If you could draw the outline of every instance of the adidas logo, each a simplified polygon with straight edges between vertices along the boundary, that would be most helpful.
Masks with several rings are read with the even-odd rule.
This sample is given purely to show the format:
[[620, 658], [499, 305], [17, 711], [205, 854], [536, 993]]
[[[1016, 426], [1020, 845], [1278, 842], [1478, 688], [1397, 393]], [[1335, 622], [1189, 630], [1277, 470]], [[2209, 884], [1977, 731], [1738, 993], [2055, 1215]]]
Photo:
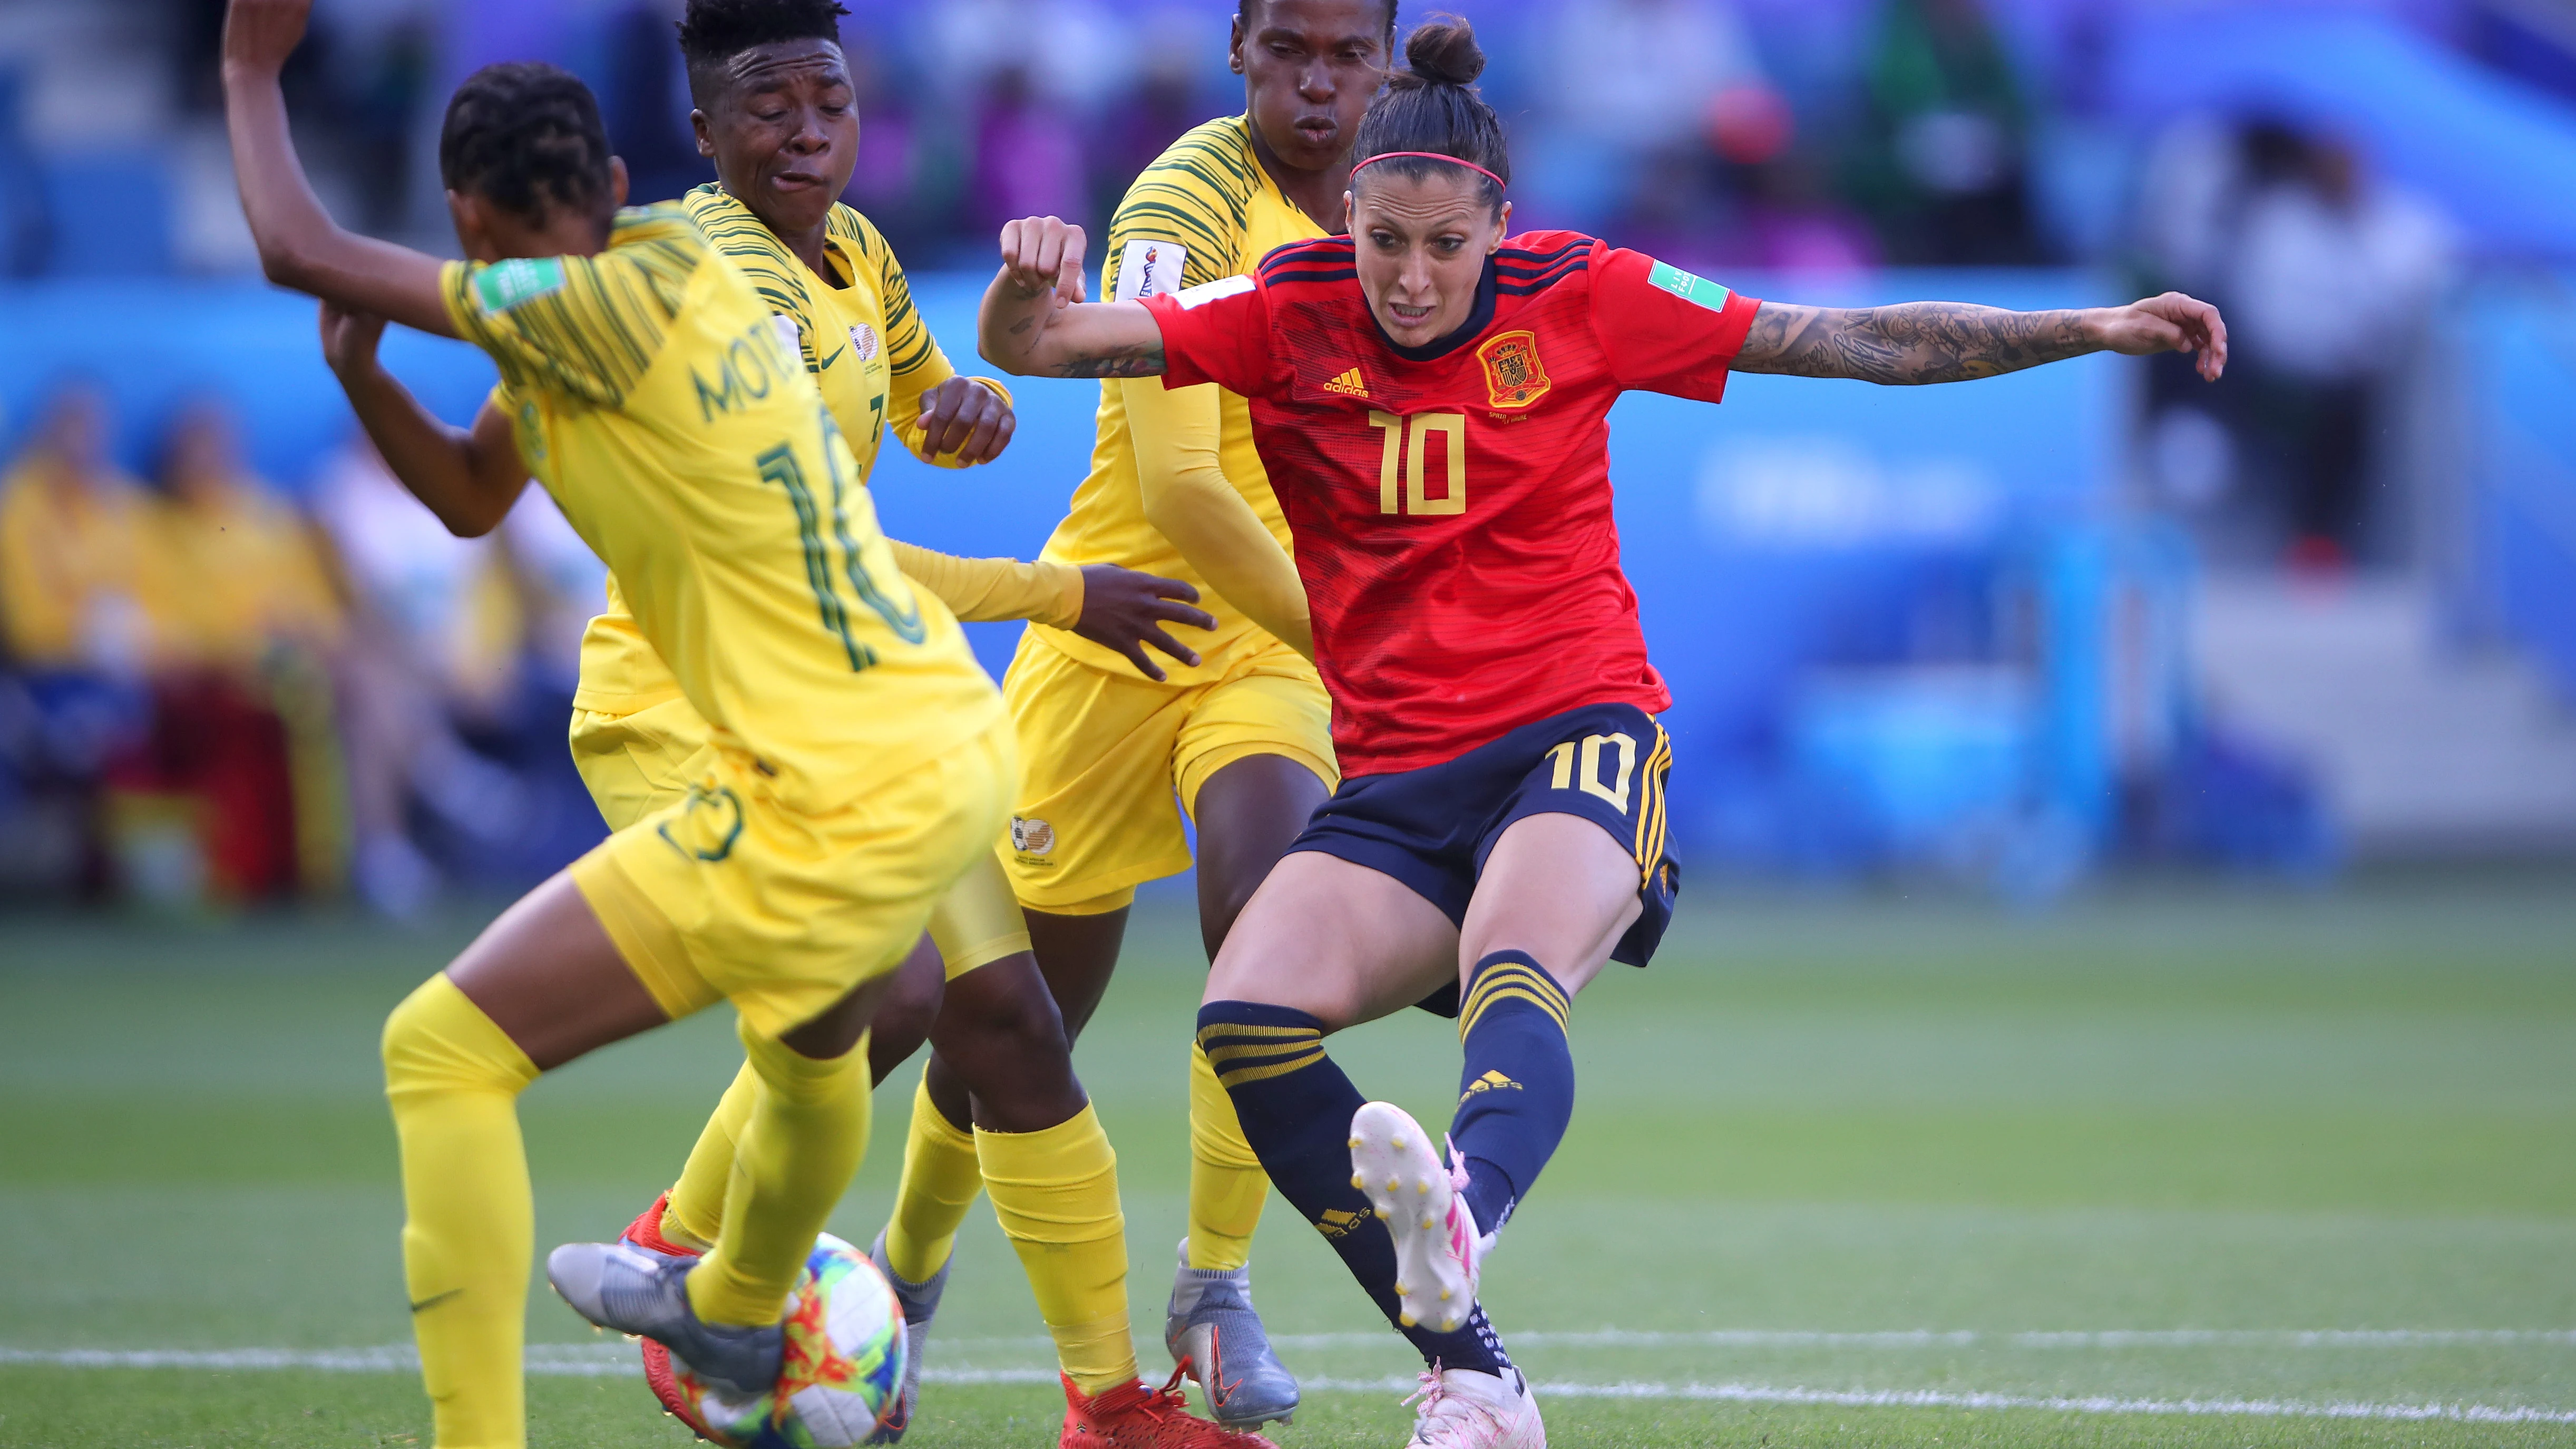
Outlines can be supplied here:
[[1323, 391], [1352, 396], [1366, 396], [1367, 385], [1359, 369], [1353, 367], [1323, 385]]
[[1337, 1209], [1326, 1209], [1316, 1224], [1320, 1233], [1330, 1240], [1345, 1236], [1356, 1229], [1361, 1220], [1361, 1214]]
[[1460, 1097], [1461, 1102], [1476, 1094], [1502, 1090], [1525, 1090], [1522, 1086], [1498, 1071], [1490, 1070], [1469, 1085]]

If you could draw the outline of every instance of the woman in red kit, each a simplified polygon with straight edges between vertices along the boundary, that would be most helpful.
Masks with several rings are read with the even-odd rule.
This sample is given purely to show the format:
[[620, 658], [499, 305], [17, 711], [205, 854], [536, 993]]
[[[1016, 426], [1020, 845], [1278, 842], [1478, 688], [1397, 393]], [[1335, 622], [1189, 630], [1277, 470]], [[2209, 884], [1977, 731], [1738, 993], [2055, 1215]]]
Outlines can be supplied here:
[[[1292, 531], [1345, 779], [1246, 908], [1211, 972], [1198, 1035], [1274, 1183], [1324, 1234], [1427, 1363], [1414, 1443], [1534, 1449], [1545, 1441], [1538, 1410], [1476, 1300], [1481, 1259], [1561, 1139], [1573, 1102], [1568, 1003], [1612, 959], [1643, 966], [1668, 923], [1677, 874], [1664, 852], [1667, 690], [1648, 660], [1613, 526], [1607, 414], [1633, 388], [1717, 403], [1731, 370], [1923, 384], [1983, 377], [2094, 352], [2196, 351], [2204, 377], [2223, 369], [2226, 334], [2215, 308], [2175, 293], [2118, 308], [2028, 313], [1941, 302], [1849, 311], [1762, 303], [1639, 254], [1569, 231], [1507, 235], [1509, 162], [1500, 123], [1469, 86], [1483, 65], [1469, 26], [1426, 24], [1358, 131], [1347, 235], [1275, 250], [1254, 274], [1132, 303], [1083, 304], [1081, 230], [1050, 218], [1011, 223], [980, 323], [983, 355], [1012, 373], [1079, 377], [1163, 375], [1167, 387], [1213, 382], [1249, 398], [1257, 442]], [[1417, 1003], [1457, 1013], [1465, 1061], [1446, 1156], [1400, 1108], [1366, 1101], [1323, 1050], [1325, 1034]], [[1236, 495], [1148, 498], [1157, 519], [1188, 511], [1196, 538], [1240, 538], [1227, 557], [1191, 558], [1222, 591], [1239, 558], [1272, 544]]]

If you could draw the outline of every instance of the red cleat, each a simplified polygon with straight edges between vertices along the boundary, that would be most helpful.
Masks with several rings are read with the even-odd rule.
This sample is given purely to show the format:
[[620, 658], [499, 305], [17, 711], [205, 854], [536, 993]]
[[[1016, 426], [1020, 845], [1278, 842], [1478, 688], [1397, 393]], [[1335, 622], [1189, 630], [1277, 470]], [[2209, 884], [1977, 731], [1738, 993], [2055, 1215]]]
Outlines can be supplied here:
[[1068, 1403], [1059, 1449], [1275, 1449], [1271, 1441], [1258, 1434], [1234, 1430], [1188, 1413], [1186, 1395], [1179, 1389], [1182, 1373], [1176, 1372], [1160, 1391], [1140, 1379], [1086, 1397], [1069, 1377], [1060, 1374]]
[[620, 1235], [620, 1240], [633, 1246], [665, 1257], [692, 1258], [701, 1256], [698, 1252], [669, 1241], [662, 1233], [661, 1226], [669, 1195], [665, 1191]]
[[690, 1408], [679, 1387], [668, 1349], [654, 1340], [643, 1339], [641, 1346], [647, 1384], [665, 1412], [679, 1421], [701, 1440], [716, 1442], [705, 1424]]
[[[647, 1384], [663, 1410], [686, 1426], [700, 1439], [713, 1441], [713, 1436], [700, 1418], [694, 1414], [678, 1385], [677, 1375], [667, 1347], [648, 1338], [639, 1341]], [[645, 1251], [676, 1258], [694, 1258], [701, 1255], [666, 1239], [660, 1227], [668, 1202], [668, 1193], [661, 1194], [621, 1235], [620, 1240]]]

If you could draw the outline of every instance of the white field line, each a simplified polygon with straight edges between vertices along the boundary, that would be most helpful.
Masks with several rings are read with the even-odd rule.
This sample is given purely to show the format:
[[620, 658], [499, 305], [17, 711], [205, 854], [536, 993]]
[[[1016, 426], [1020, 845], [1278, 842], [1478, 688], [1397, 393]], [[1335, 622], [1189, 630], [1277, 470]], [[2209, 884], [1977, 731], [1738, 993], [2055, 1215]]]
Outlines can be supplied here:
[[[1584, 1331], [1524, 1331], [1505, 1334], [1509, 1347], [1616, 1348], [1928, 1349], [1969, 1347], [2061, 1350], [2182, 1348], [2391, 1349], [2457, 1346], [2539, 1345], [2576, 1347], [2576, 1330], [2136, 1330], [1998, 1332], [1967, 1330], [1859, 1331], [1741, 1330], [1647, 1331], [1605, 1329]], [[1271, 1342], [1282, 1349], [1377, 1348], [1390, 1342], [1385, 1331], [1272, 1335]], [[942, 1346], [955, 1349], [1048, 1348], [1052, 1340], [1039, 1335], [939, 1339]]]
[[[1949, 1390], [1842, 1390], [1757, 1384], [1641, 1381], [1594, 1383], [1541, 1381], [1532, 1386], [1542, 1398], [1672, 1400], [1863, 1408], [2025, 1409], [2077, 1414], [2216, 1416], [2449, 1422], [2576, 1424], [2576, 1410], [2462, 1403], [2407, 1403], [2205, 1398], [2174, 1399], [2036, 1396]], [[404, 1374], [418, 1369], [415, 1351], [406, 1345], [342, 1350], [137, 1350], [0, 1348], [0, 1364], [93, 1369], [304, 1370]], [[640, 1362], [625, 1343], [532, 1345], [526, 1362], [532, 1376], [640, 1377]], [[954, 1385], [1045, 1384], [1057, 1380], [1052, 1368], [991, 1369], [933, 1368], [924, 1371], [925, 1382]], [[1302, 1387], [1319, 1392], [1405, 1393], [1417, 1386], [1412, 1379], [1308, 1377]]]

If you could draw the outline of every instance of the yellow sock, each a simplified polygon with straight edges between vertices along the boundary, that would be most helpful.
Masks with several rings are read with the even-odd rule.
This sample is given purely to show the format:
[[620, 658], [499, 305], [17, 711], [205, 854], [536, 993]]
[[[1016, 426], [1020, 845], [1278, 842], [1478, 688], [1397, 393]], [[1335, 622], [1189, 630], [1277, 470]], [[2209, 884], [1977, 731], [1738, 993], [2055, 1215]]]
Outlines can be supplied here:
[[729, 1086], [693, 1146], [678, 1182], [671, 1188], [660, 1226], [666, 1239], [704, 1254], [717, 1241], [724, 1218], [724, 1205], [743, 1128], [752, 1114], [757, 1078], [747, 1059]]
[[927, 1089], [927, 1067], [914, 1096], [897, 1201], [886, 1229], [887, 1260], [897, 1276], [911, 1283], [925, 1283], [950, 1259], [956, 1234], [983, 1185], [975, 1135], [949, 1122], [935, 1106]]
[[1204, 1050], [1193, 1042], [1190, 1057], [1190, 1129], [1192, 1154], [1187, 1245], [1188, 1268], [1232, 1271], [1247, 1266], [1250, 1247], [1270, 1186], [1267, 1173], [1245, 1138], [1231, 1098], [1220, 1084]]
[[1075, 1118], [1043, 1131], [1021, 1135], [975, 1131], [977, 1154], [998, 1221], [1017, 1251], [1064, 1371], [1086, 1395], [1134, 1381], [1137, 1376], [1125, 1291], [1127, 1265], [1114, 1153], [1092, 1107], [1087, 1105]]
[[442, 973], [423, 984], [390, 1014], [383, 1037], [387, 1092], [399, 1138], [406, 1221], [402, 1237], [406, 1280], [425, 1386], [433, 1404], [438, 1449], [519, 1449], [525, 1442], [522, 1354], [527, 1290], [533, 1252], [532, 1196], [515, 1107], [515, 1096], [539, 1074], [526, 1055]]
[[869, 1126], [870, 1084], [866, 1037], [838, 1059], [807, 1059], [779, 1041], [760, 1037], [746, 1025], [740, 1029], [754, 1077], [751, 1108], [736, 1147], [722, 1219], [713, 1247], [688, 1274], [687, 1288], [694, 1311], [706, 1322], [728, 1326], [776, 1323], [803, 1263], [864, 1155]]

